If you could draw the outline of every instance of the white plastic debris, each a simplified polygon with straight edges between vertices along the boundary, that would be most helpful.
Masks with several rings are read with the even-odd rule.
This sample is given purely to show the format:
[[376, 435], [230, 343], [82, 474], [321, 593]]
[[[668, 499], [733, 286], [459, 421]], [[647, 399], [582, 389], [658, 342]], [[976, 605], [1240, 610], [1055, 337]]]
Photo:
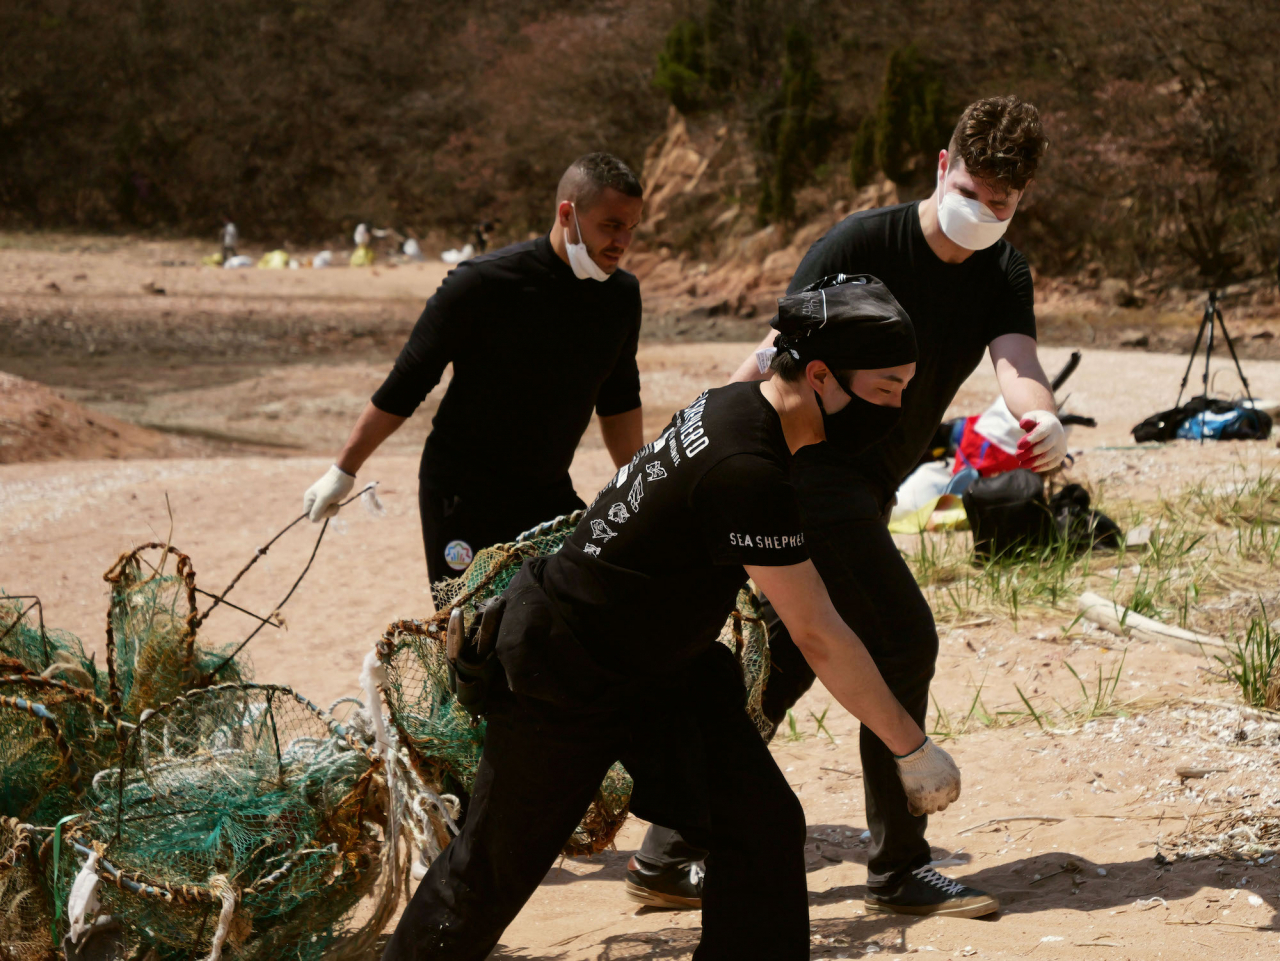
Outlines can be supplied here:
[[361, 493], [361, 502], [363, 506], [370, 515], [376, 517], [381, 517], [386, 515], [386, 510], [378, 495], [376, 490], [378, 483], [375, 481], [367, 486]]
[[96, 893], [99, 877], [96, 870], [99, 854], [95, 851], [89, 855], [74, 881], [68, 897], [67, 910], [70, 929], [69, 936], [73, 944], [78, 943], [80, 939], [91, 926], [93, 922], [86, 923], [86, 916], [96, 913], [100, 906]]
[[447, 264], [455, 264], [469, 259], [475, 255], [475, 249], [469, 242], [460, 249], [454, 248], [441, 253], [440, 257], [443, 262]]

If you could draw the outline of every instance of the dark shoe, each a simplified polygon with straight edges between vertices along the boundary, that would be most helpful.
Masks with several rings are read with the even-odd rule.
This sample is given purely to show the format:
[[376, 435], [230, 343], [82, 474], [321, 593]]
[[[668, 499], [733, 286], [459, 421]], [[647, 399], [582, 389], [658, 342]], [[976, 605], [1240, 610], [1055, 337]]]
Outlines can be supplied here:
[[702, 909], [703, 870], [699, 862], [680, 864], [663, 868], [652, 868], [633, 857], [629, 860], [625, 886], [626, 894], [631, 899], [649, 907], [677, 910]]
[[1000, 906], [996, 898], [982, 891], [945, 877], [926, 865], [909, 873], [897, 885], [880, 888], [868, 888], [865, 900], [865, 908], [868, 914], [875, 913], [971, 918], [980, 917], [998, 911]]

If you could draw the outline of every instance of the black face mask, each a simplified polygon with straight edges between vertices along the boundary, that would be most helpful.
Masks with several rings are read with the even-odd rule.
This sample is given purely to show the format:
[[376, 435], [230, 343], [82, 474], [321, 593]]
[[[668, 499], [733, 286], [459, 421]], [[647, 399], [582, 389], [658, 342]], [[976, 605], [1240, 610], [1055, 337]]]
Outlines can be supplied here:
[[901, 407], [891, 407], [874, 404], [856, 395], [833, 374], [834, 379], [850, 399], [849, 403], [839, 411], [833, 414], [825, 411], [820, 393], [815, 392], [822, 415], [827, 442], [844, 454], [854, 455], [862, 452], [885, 438], [898, 423], [901, 417]]

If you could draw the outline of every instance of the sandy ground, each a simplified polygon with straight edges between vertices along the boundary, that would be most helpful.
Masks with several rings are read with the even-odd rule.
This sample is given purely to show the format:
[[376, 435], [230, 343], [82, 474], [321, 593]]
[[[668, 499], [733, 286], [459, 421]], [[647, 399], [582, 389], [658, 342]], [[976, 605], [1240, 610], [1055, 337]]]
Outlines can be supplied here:
[[[1166, 707], [1129, 721], [1100, 720], [1068, 735], [1049, 736], [1030, 725], [976, 731], [949, 743], [965, 774], [965, 798], [934, 821], [930, 837], [952, 874], [995, 891], [1008, 906], [997, 920], [903, 922], [862, 916], [865, 826], [854, 722], [819, 685], [795, 709], [800, 740], [777, 739], [773, 750], [806, 807], [815, 957], [860, 957], [872, 952], [937, 951], [940, 956], [1201, 958], [1206, 946], [1250, 953], [1273, 951], [1280, 940], [1273, 927], [1280, 889], [1274, 867], [1205, 861], [1158, 866], [1152, 860], [1157, 836], [1173, 836], [1240, 778], [1261, 780], [1259, 803], [1276, 801], [1274, 766], [1243, 774], [1217, 774], [1186, 789], [1172, 771], [1178, 764], [1233, 760], [1231, 732], [1214, 738]], [[302, 491], [328, 464], [320, 456], [238, 457], [10, 465], [0, 468], [0, 585], [12, 592], [38, 592], [50, 623], [73, 631], [100, 652], [105, 595], [100, 573], [130, 544], [170, 536], [165, 494], [173, 509], [173, 543], [193, 557], [201, 586], [217, 591], [269, 536], [297, 515]], [[355, 690], [359, 662], [388, 620], [430, 612], [414, 503], [420, 425], [370, 461], [361, 479], [378, 479], [387, 516], [374, 517], [352, 504], [332, 525], [311, 572], [284, 612], [288, 627], [260, 635], [249, 648], [260, 680], [287, 682], [322, 704]], [[1078, 472], [1117, 499], [1170, 493], [1209, 474], [1280, 467], [1280, 453], [1270, 444], [1177, 445], [1133, 450], [1126, 431], [1140, 416], [1170, 403], [1184, 362], [1175, 356], [1089, 353], [1072, 382], [1072, 409], [1098, 417], [1099, 429], [1075, 432]], [[635, 912], [622, 897], [619, 879], [644, 827], [633, 821], [620, 836], [616, 852], [559, 864], [507, 934], [497, 956], [536, 959], [689, 957], [700, 915]], [[1119, 657], [1104, 637], [1064, 645], [1058, 639], [1071, 614], [946, 630], [935, 690], [943, 708], [962, 715], [981, 681], [985, 705], [993, 712], [1017, 707], [1014, 686], [1078, 697], [1064, 661], [1086, 676], [1115, 669]], [[186, 401], [213, 421], [239, 417], [318, 451], [337, 443], [377, 374], [375, 365], [293, 367], [270, 378], [274, 418], [247, 384], [195, 390]], [[745, 345], [648, 346], [642, 352], [648, 433], [705, 385], [720, 382], [742, 357]], [[1124, 662], [1123, 694], [1183, 705], [1227, 695], [1204, 681], [1202, 659], [1135, 644]], [[308, 523], [284, 538], [232, 597], [251, 610], [272, 610], [304, 565], [317, 530]], [[610, 476], [610, 466], [592, 427], [572, 468], [577, 488], [588, 496]], [[207, 639], [221, 644], [242, 638], [251, 625], [243, 615], [223, 610], [204, 629]], [[992, 394], [994, 380], [984, 367], [963, 387], [955, 412], [977, 411]], [[1280, 397], [1280, 363], [1250, 363], [1255, 392]], [[961, 833], [999, 817], [1034, 815], [1063, 821], [997, 823]], [[1045, 366], [1056, 368], [1067, 351], [1048, 348]], [[813, 720], [829, 707], [825, 738]]]
[[[227, 272], [191, 267], [208, 248], [188, 244], [135, 244], [52, 237], [42, 247], [0, 254], [0, 368], [54, 384], [71, 405], [183, 436], [192, 453], [155, 459], [139, 448], [132, 458], [0, 465], [0, 589], [42, 595], [48, 623], [70, 630], [101, 654], [106, 595], [101, 575], [122, 551], [144, 540], [169, 540], [193, 557], [200, 587], [218, 592], [261, 545], [298, 514], [303, 490], [322, 473], [441, 273], [440, 265], [306, 273]], [[796, 738], [778, 737], [772, 750], [805, 806], [814, 958], [934, 951], [940, 957], [1196, 959], [1223, 954], [1273, 956], [1280, 945], [1280, 885], [1274, 860], [1158, 863], [1152, 855], [1173, 852], [1217, 812], [1249, 806], [1266, 815], [1280, 812], [1280, 727], [1236, 709], [1213, 706], [1231, 693], [1208, 678], [1205, 659], [1135, 643], [1126, 652], [1117, 698], [1134, 702], [1125, 718], [1067, 719], [1054, 734], [1026, 722], [978, 727], [946, 743], [964, 769], [965, 797], [931, 823], [930, 838], [946, 872], [998, 893], [1006, 907], [996, 919], [903, 921], [862, 915], [866, 830], [854, 721], [818, 684], [795, 709]], [[353, 504], [330, 526], [311, 571], [283, 612], [288, 627], [263, 631], [248, 648], [259, 680], [288, 683], [321, 704], [355, 691], [360, 660], [390, 620], [430, 613], [415, 501], [417, 458], [440, 387], [421, 412], [368, 463], [360, 480], [377, 480], [387, 515], [375, 517]], [[1187, 485], [1280, 468], [1274, 443], [1134, 446], [1128, 431], [1141, 417], [1172, 405], [1186, 359], [1157, 353], [1088, 351], [1069, 389], [1069, 409], [1099, 419], [1098, 429], [1073, 432], [1074, 472], [1109, 504], [1175, 494]], [[620, 880], [645, 826], [632, 820], [618, 838], [617, 851], [556, 866], [494, 955], [531, 961], [690, 957], [701, 915], [637, 911], [623, 898]], [[1049, 614], [944, 624], [935, 694], [944, 712], [963, 717], [978, 691], [991, 714], [1020, 708], [1015, 688], [1075, 705], [1081, 696], [1068, 664], [1086, 678], [1120, 669], [1119, 642], [1096, 631], [1063, 632], [1075, 615], [1065, 607]], [[648, 436], [707, 385], [722, 383], [748, 350], [747, 344], [647, 343], [640, 351]], [[252, 611], [273, 610], [305, 565], [318, 529], [303, 523], [278, 543], [231, 597]], [[575, 484], [588, 500], [613, 471], [593, 425], [572, 467]], [[978, 413], [994, 395], [994, 379], [985, 363], [962, 389], [951, 413]], [[224, 608], [203, 628], [207, 642], [239, 642], [253, 626], [246, 616]], [[1256, 395], [1280, 399], [1280, 361], [1249, 360], [1246, 369]], [[1227, 770], [1185, 782], [1174, 769], [1186, 764]], [[1051, 373], [1067, 359], [1068, 347], [1042, 350]], [[1225, 364], [1215, 388], [1238, 392]], [[313, 303], [317, 324], [301, 323]]]

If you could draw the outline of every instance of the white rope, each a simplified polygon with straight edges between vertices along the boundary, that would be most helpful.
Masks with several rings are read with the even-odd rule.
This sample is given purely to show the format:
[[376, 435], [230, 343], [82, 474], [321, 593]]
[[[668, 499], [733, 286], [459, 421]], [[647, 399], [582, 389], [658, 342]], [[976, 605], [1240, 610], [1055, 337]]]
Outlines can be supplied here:
[[382, 701], [379, 691], [379, 685], [387, 685], [388, 681], [384, 666], [379, 662], [376, 648], [366, 655], [360, 676], [360, 686], [364, 693], [368, 713], [373, 724], [375, 739], [383, 757], [388, 795], [388, 822], [384, 846], [389, 849], [387, 856], [395, 882], [397, 898], [399, 894], [399, 882], [398, 861], [400, 792], [396, 777], [397, 769], [397, 754], [382, 713]]
[[218, 924], [213, 936], [210, 953], [204, 961], [221, 961], [223, 947], [228, 937], [237, 901], [237, 896], [226, 875], [219, 874], [212, 877], [209, 883], [210, 890], [221, 898], [222, 904]]
[[95, 850], [88, 857], [74, 881], [68, 897], [67, 910], [70, 927], [69, 933], [72, 943], [76, 944], [83, 935], [93, 924], [85, 922], [86, 914], [96, 913], [100, 906], [96, 893], [99, 877], [96, 870], [99, 855]]

